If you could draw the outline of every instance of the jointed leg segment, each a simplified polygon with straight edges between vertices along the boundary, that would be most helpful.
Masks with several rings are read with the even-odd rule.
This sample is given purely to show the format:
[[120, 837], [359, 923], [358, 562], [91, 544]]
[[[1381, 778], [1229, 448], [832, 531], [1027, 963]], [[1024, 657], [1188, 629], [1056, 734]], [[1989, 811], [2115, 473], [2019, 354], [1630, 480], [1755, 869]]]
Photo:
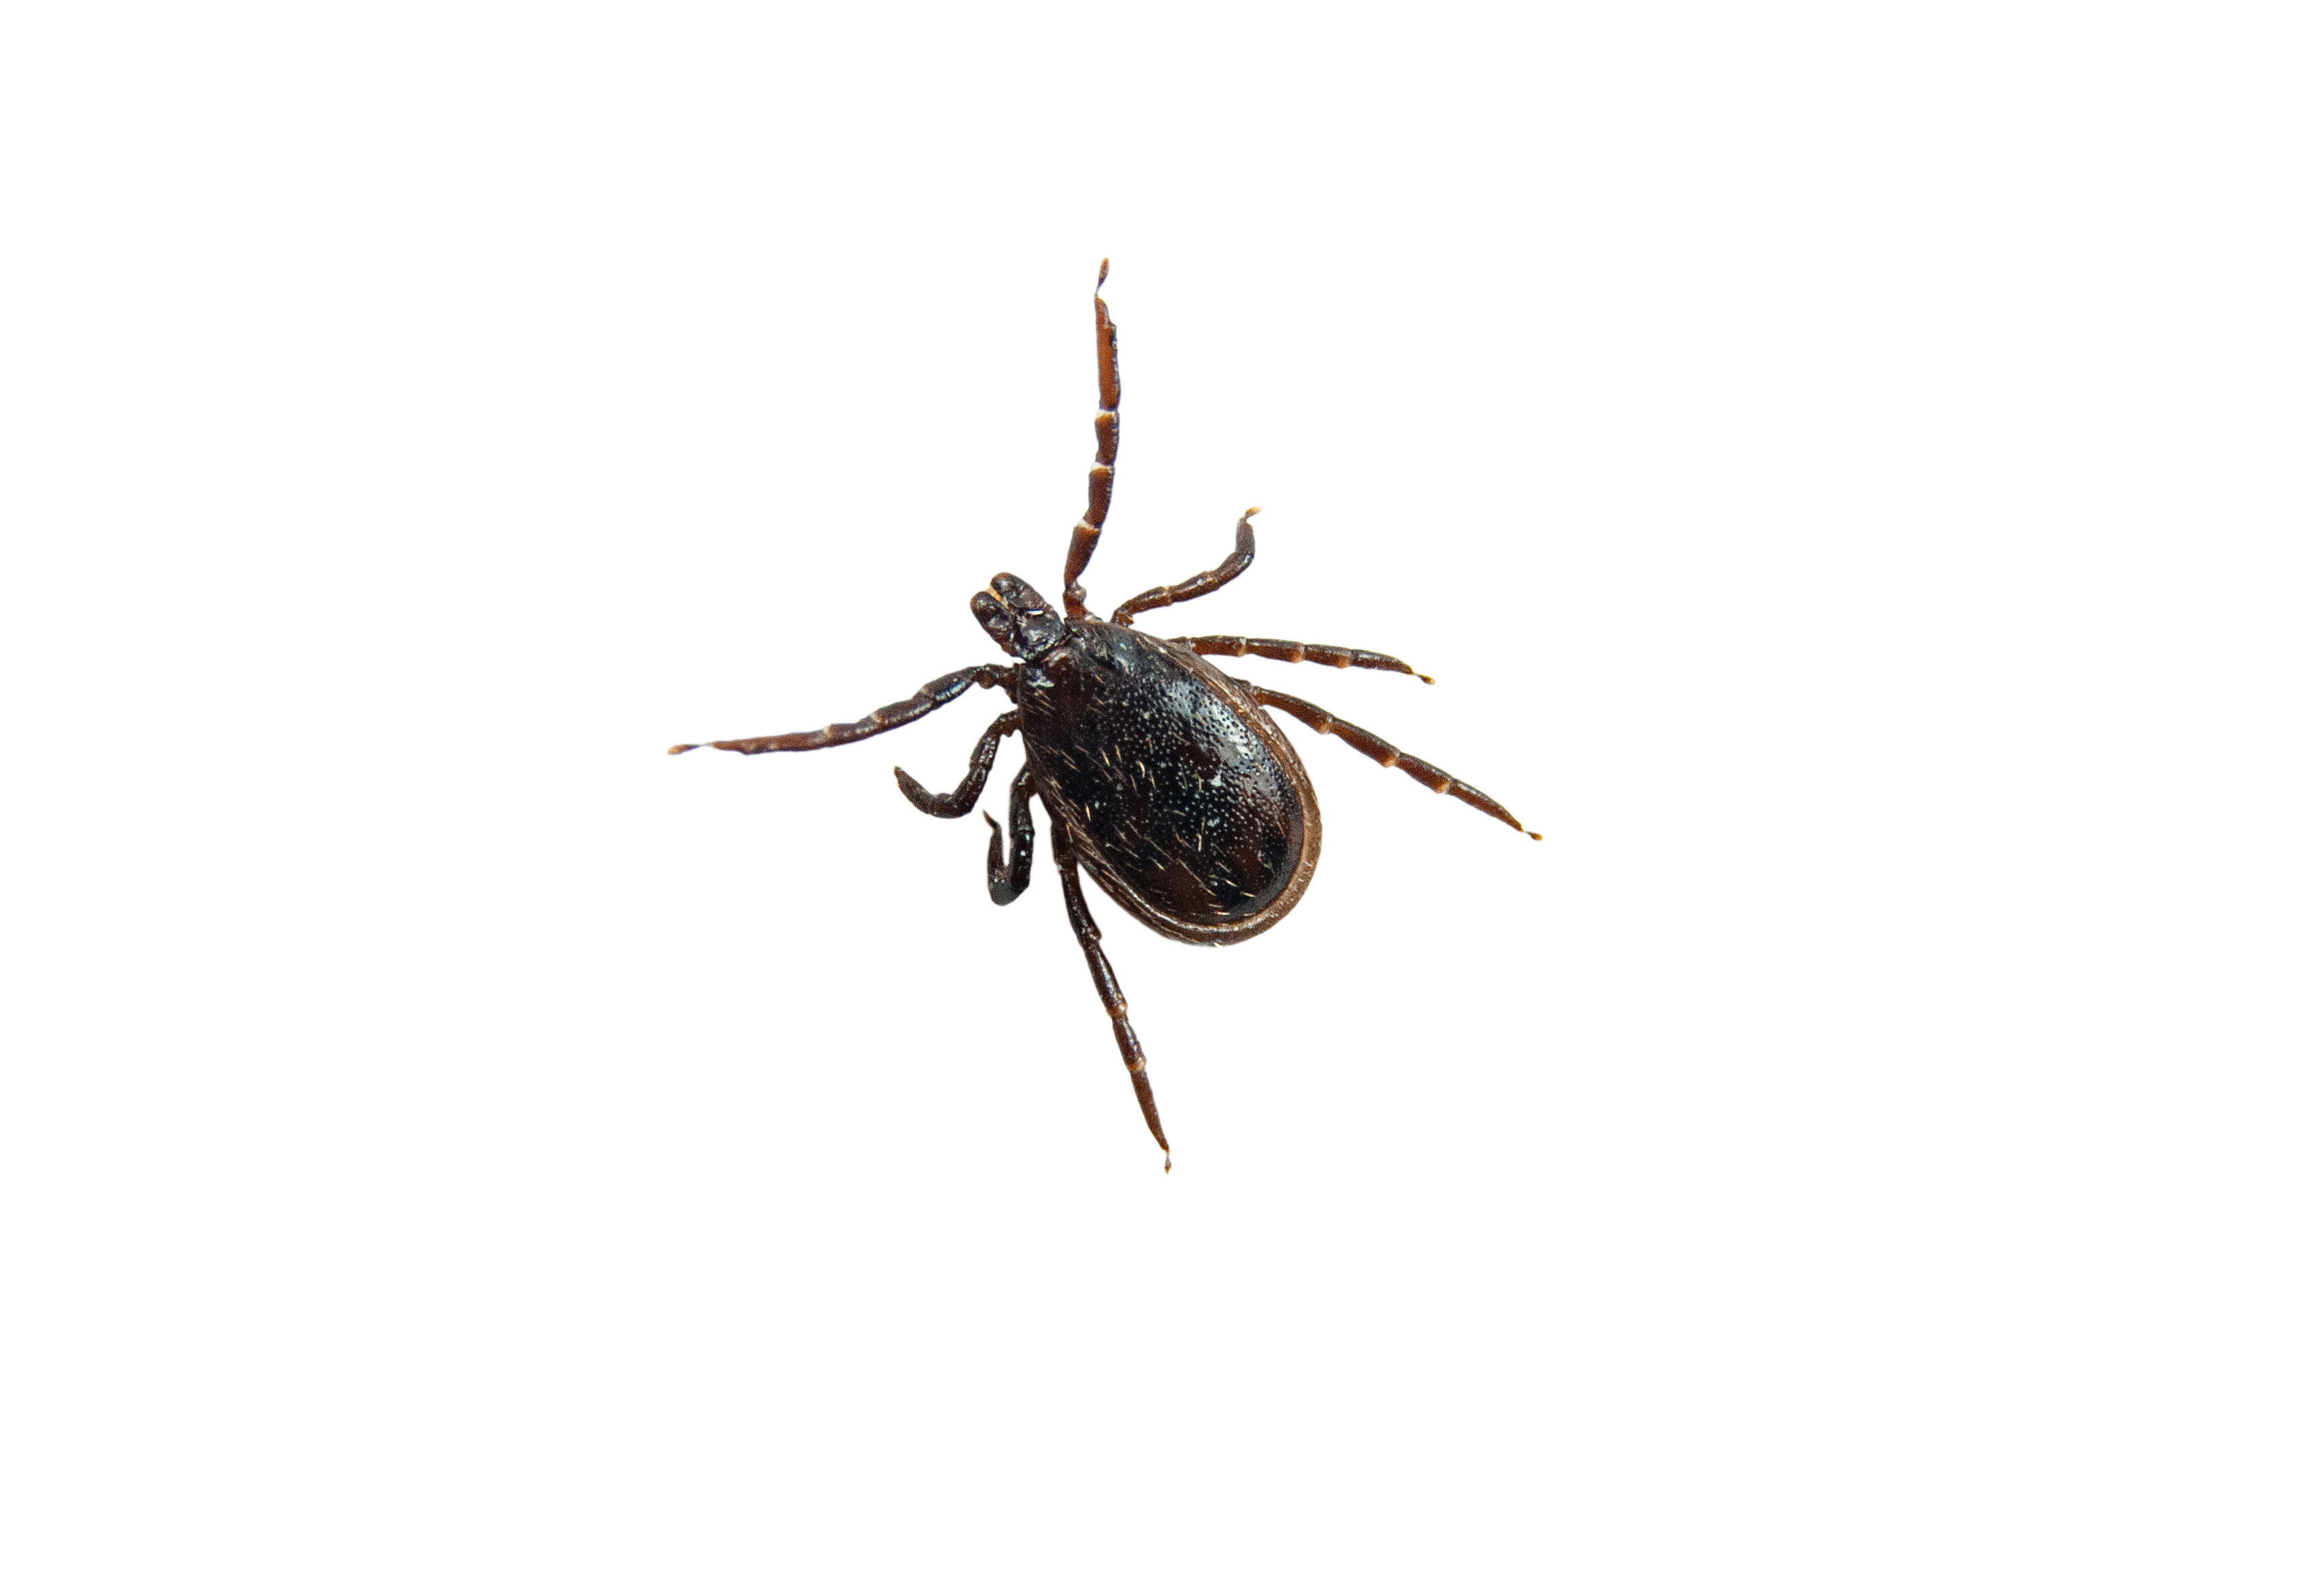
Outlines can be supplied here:
[[1020, 715], [1013, 708], [994, 720], [980, 738], [973, 752], [970, 766], [960, 785], [948, 793], [931, 794], [899, 766], [893, 770], [900, 790], [915, 808], [931, 816], [946, 818], [962, 817], [973, 808], [983, 788], [1001, 740], [1019, 730]]
[[1260, 510], [1255, 507], [1248, 509], [1237, 524], [1234, 550], [1214, 569], [1200, 573], [1179, 584], [1150, 589], [1132, 597], [1113, 612], [1111, 620], [1117, 625], [1130, 626], [1137, 614], [1184, 602], [1215, 592], [1247, 570], [1255, 558], [1255, 535], [1249, 520]]
[[829, 725], [820, 730], [704, 743], [681, 743], [669, 748], [671, 755], [680, 754], [704, 744], [744, 754], [817, 750], [857, 742], [916, 721], [975, 688], [991, 688], [997, 686], [1014, 693], [1013, 666], [987, 665], [964, 669], [924, 685], [912, 697], [881, 707], [859, 721]]
[[987, 812], [983, 817], [991, 830], [986, 865], [989, 894], [995, 905], [1007, 906], [1029, 887], [1031, 856], [1035, 842], [1035, 829], [1028, 804], [1034, 793], [1031, 765], [1028, 761], [1010, 786], [1009, 809], [1013, 856], [1004, 863], [1001, 826]]
[[1053, 826], [1053, 846], [1061, 875], [1068, 916], [1086, 957], [1093, 983], [1111, 1020], [1123, 1061], [1130, 1073], [1138, 1102], [1150, 1132], [1166, 1155], [1166, 1172], [1170, 1168], [1169, 1146], [1163, 1131], [1146, 1069], [1146, 1058], [1129, 1021], [1127, 1003], [1100, 945], [1101, 934], [1090, 914], [1079, 881], [1076, 863]]
[[1110, 261], [1102, 261], [1093, 297], [1098, 365], [1099, 409], [1095, 418], [1096, 457], [1089, 475], [1087, 511], [1073, 534], [1064, 576], [1066, 618], [1079, 618], [1085, 614], [1085, 591], [1079, 578], [1094, 552], [1109, 512], [1114, 465], [1118, 450], [1120, 386], [1117, 338], [1106, 303], [1100, 295], [1110, 267]]
[[1343, 669], [1351, 668], [1390, 671], [1416, 676], [1425, 683], [1434, 684], [1433, 678], [1420, 674], [1401, 660], [1382, 653], [1333, 645], [1314, 645], [1284, 640], [1217, 635], [1206, 635], [1168, 640], [1204, 657], [1261, 657], [1296, 664], [1313, 660]]
[[1360, 752], [1386, 766], [1397, 768], [1441, 795], [1449, 795], [1539, 841], [1543, 835], [1524, 829], [1521, 823], [1492, 798], [1434, 765], [1406, 754], [1376, 734], [1351, 724], [1303, 699], [1246, 683], [1240, 683], [1259, 702], [1294, 715], [1323, 734], [1337, 735]]

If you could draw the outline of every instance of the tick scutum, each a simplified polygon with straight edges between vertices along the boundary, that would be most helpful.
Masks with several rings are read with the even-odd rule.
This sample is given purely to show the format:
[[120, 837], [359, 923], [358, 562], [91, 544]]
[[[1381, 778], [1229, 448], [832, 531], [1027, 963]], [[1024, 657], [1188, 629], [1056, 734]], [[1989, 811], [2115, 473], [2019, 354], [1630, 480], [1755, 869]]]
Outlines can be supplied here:
[[1180, 940], [1213, 946], [1242, 941], [1280, 920], [1304, 892], [1320, 849], [1320, 819], [1311, 785], [1295, 752], [1255, 700], [1199, 656], [1132, 628], [1089, 620], [1069, 623], [1065, 641], [1030, 664], [1039, 676], [1019, 684], [1023, 734], [1043, 802], [1103, 887], [1148, 925]]

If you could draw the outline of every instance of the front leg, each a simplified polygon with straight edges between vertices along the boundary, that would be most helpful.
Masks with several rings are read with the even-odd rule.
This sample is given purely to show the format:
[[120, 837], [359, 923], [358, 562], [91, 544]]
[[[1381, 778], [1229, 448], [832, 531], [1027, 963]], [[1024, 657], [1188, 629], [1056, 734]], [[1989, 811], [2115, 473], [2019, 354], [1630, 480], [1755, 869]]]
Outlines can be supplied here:
[[1076, 937], [1084, 952], [1093, 983], [1111, 1020], [1124, 1064], [1130, 1073], [1139, 1107], [1152, 1136], [1166, 1156], [1166, 1174], [1171, 1168], [1169, 1147], [1162, 1128], [1148, 1075], [1144, 1053], [1129, 1021], [1127, 1003], [1100, 945], [1101, 934], [1090, 914], [1078, 876], [1077, 864], [1053, 823], [1053, 846], [1061, 874], [1067, 912]]
[[673, 756], [704, 745], [744, 754], [817, 750], [858, 742], [922, 718], [974, 688], [991, 688], [997, 686], [1014, 695], [1015, 667], [989, 665], [964, 669], [924, 685], [912, 697], [883, 706], [857, 721], [828, 725], [820, 730], [701, 743], [678, 743], [668, 749]]
[[1084, 520], [1073, 530], [1065, 572], [1064, 595], [1066, 618], [1078, 620], [1085, 614], [1086, 592], [1079, 578], [1091, 560], [1108, 516], [1118, 448], [1120, 388], [1118, 363], [1118, 337], [1106, 303], [1100, 295], [1110, 268], [1110, 260], [1102, 260], [1093, 301], [1097, 347], [1099, 405], [1095, 418], [1096, 456], [1088, 477], [1088, 504]]

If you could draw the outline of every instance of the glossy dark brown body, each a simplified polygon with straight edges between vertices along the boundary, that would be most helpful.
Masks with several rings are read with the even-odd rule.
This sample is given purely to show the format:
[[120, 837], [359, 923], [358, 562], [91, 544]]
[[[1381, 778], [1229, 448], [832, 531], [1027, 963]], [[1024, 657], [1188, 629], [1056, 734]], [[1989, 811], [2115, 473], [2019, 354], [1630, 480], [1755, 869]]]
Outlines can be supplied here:
[[1323, 840], [1320, 812], [1310, 780], [1286, 739], [1244, 688], [1194, 652], [1131, 628], [1085, 619], [1068, 623], [1063, 642], [1023, 668], [1018, 709], [1034, 783], [1053, 823], [1110, 895], [1146, 926], [1180, 941], [1213, 946], [1240, 942], [1270, 928], [1295, 907], [1313, 876]]
[[912, 807], [936, 818], [958, 818], [975, 808], [1004, 739], [1021, 734], [1028, 758], [1008, 789], [1008, 836], [992, 818], [984, 871], [991, 900], [1005, 907], [1028, 890], [1036, 835], [1030, 804], [1037, 793], [1047, 812], [1066, 915], [1110, 1022], [1146, 1125], [1168, 1162], [1168, 1149], [1139, 1039], [1078, 877], [1084, 865], [1120, 905], [1149, 928], [1179, 941], [1221, 946], [1259, 935], [1290, 913], [1306, 891], [1319, 858], [1323, 826], [1314, 792], [1298, 756], [1261, 705], [1289, 714], [1374, 761], [1525, 833], [1519, 821], [1483, 792], [1306, 700], [1224, 675], [1205, 656], [1245, 657], [1416, 675], [1401, 659], [1364, 650], [1238, 634], [1159, 639], [1132, 628], [1133, 617], [1213, 594], [1248, 569], [1256, 557], [1250, 508], [1236, 524], [1234, 549], [1217, 568], [1132, 595], [1102, 622], [1089, 615], [1082, 574], [1090, 565], [1109, 514], [1119, 442], [1120, 383], [1116, 332], [1104, 300], [1093, 296], [1100, 392], [1086, 512], [1069, 538], [1062, 617], [1028, 583], [1004, 572], [971, 597], [971, 612], [1011, 662], [957, 669], [859, 719], [807, 731], [710, 743], [718, 749], [747, 754], [816, 751], [855, 743], [917, 721], [973, 690], [1001, 688], [1014, 703], [981, 734], [959, 786], [933, 793], [899, 768], [896, 783]]

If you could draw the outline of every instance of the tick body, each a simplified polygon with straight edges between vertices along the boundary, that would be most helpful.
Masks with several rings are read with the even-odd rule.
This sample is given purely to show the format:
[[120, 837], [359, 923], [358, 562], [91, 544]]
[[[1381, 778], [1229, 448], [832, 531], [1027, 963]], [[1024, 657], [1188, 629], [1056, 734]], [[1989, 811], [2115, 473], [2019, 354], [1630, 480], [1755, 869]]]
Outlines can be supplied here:
[[1084, 620], [1072, 624], [1065, 641], [1020, 681], [1019, 704], [1025, 744], [1047, 813], [1106, 891], [1145, 925], [1184, 941], [1220, 946], [1253, 937], [1289, 913], [1307, 887], [1321, 847], [1321, 819], [1314, 792], [1296, 753], [1254, 698], [1200, 656], [1132, 628]]
[[1178, 941], [1217, 946], [1258, 937], [1288, 914], [1307, 890], [1320, 855], [1323, 823], [1314, 791], [1296, 752], [1264, 709], [1273, 707], [1524, 833], [1517, 819], [1480, 790], [1308, 702], [1224, 674], [1211, 658], [1250, 656], [1415, 675], [1404, 660], [1363, 650], [1243, 636], [1156, 637], [1132, 625], [1135, 615], [1214, 593], [1249, 568], [1256, 556], [1250, 509], [1236, 524], [1235, 550], [1215, 569], [1131, 597], [1103, 622], [1087, 614], [1082, 582], [1109, 511], [1119, 438], [1120, 381], [1114, 325], [1102, 298], [1095, 298], [1100, 402], [1088, 509], [1069, 541], [1062, 615], [1025, 581], [1003, 572], [971, 598], [972, 613], [1012, 662], [959, 669], [859, 720], [810, 731], [707, 743], [745, 754], [818, 750], [869, 738], [919, 718], [973, 689], [1001, 688], [1013, 703], [980, 737], [961, 785], [937, 795], [896, 769], [898, 787], [915, 808], [937, 817], [959, 817], [975, 807], [1004, 739], [1019, 734], [1027, 759], [1010, 789], [1008, 834], [988, 814], [987, 887], [995, 904], [1009, 905], [1029, 886], [1036, 795], [1048, 816], [1068, 919], [1086, 959], [1150, 1133], [1170, 1160], [1144, 1057], [1078, 878], [1084, 866], [1111, 897], [1141, 924]]

